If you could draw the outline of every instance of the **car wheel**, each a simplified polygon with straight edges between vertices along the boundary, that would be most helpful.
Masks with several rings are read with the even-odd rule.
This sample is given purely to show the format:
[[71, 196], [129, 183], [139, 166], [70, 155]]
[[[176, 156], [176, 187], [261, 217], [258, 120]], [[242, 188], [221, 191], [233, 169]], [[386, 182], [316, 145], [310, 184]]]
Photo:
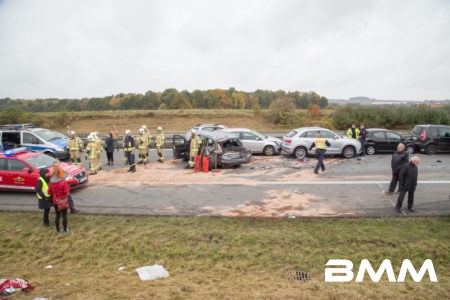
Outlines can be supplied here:
[[376, 152], [376, 150], [374, 146], [368, 146], [367, 145], [366, 150], [367, 155], [374, 155]]
[[436, 153], [437, 149], [436, 145], [432, 144], [428, 144], [430, 145], [426, 146], [425, 150], [426, 154], [431, 155], [437, 154]]
[[346, 158], [351, 158], [355, 156], [356, 155], [356, 151], [354, 147], [350, 146], [346, 146], [346, 148], [345, 146], [342, 152], [342, 155]]
[[415, 151], [414, 146], [410, 145], [405, 147], [407, 148], [406, 149], [407, 153], [412, 154], [414, 154]]
[[294, 151], [294, 155], [296, 159], [297, 157], [297, 159], [305, 157], [307, 154], [307, 149], [305, 147], [299, 146], [301, 147], [297, 147]]
[[275, 154], [275, 150], [273, 146], [266, 146], [265, 148], [264, 146], [263, 153], [267, 156], [273, 156]]

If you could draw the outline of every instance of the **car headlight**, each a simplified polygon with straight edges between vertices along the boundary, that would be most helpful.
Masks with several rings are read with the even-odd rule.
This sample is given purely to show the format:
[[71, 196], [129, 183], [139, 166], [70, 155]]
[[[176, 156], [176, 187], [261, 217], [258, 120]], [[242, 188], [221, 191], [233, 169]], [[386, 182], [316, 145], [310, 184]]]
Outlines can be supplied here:
[[71, 175], [66, 175], [68, 176], [64, 179], [67, 180], [72, 180], [75, 178]]

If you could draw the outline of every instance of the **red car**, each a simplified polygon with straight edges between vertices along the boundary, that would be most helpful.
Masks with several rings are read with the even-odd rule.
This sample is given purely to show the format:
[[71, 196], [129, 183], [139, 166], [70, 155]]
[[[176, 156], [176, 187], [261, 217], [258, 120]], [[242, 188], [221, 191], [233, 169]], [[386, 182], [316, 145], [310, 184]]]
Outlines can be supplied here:
[[[36, 184], [39, 177], [39, 170], [44, 167], [53, 170], [52, 166], [56, 159], [45, 154], [26, 151], [26, 148], [16, 148], [0, 152], [0, 190], [10, 190], [35, 191]], [[88, 181], [88, 176], [86, 170], [80, 166], [61, 162], [60, 166], [65, 173], [65, 180], [68, 182], [70, 189], [75, 189], [84, 186]]]

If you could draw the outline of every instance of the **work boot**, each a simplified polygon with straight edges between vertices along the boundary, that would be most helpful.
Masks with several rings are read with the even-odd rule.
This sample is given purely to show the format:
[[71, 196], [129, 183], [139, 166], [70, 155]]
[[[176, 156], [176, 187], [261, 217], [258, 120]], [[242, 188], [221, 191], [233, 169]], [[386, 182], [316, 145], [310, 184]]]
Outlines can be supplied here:
[[134, 165], [133, 164], [131, 172], [134, 173], [136, 172], [136, 166]]
[[127, 171], [127, 172], [131, 172], [132, 170], [132, 166], [130, 166], [128, 170]]
[[115, 165], [114, 164], [113, 160], [112, 162], [111, 160], [111, 166]]

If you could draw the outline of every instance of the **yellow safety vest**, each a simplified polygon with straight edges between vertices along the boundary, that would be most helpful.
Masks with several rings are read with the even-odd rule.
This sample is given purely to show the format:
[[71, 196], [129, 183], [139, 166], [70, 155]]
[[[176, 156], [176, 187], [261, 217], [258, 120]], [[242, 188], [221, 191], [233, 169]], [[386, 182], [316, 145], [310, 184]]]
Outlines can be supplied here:
[[[48, 190], [49, 188], [47, 182], [41, 177], [40, 176], [37, 180], [42, 182], [42, 191], [47, 198], [51, 196], [48, 194]], [[38, 199], [42, 199], [41, 194], [40, 196], [38, 192], [37, 195]]]
[[317, 149], [321, 149], [325, 150], [327, 148], [326, 143], [326, 139], [322, 138], [316, 138], [314, 144], [315, 142], [315, 148]]

